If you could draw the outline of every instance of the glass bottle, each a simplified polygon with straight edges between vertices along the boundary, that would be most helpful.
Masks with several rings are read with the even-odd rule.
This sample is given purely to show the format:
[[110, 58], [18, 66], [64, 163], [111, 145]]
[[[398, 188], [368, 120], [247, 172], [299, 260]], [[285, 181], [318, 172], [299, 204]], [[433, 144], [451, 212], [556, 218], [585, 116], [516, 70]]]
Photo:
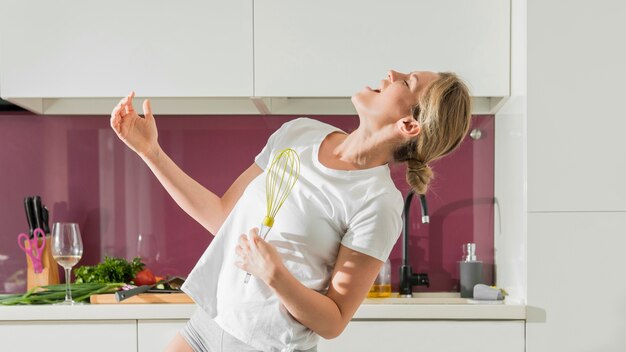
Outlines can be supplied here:
[[388, 258], [383, 265], [378, 275], [367, 296], [369, 298], [382, 298], [391, 296], [391, 263]]

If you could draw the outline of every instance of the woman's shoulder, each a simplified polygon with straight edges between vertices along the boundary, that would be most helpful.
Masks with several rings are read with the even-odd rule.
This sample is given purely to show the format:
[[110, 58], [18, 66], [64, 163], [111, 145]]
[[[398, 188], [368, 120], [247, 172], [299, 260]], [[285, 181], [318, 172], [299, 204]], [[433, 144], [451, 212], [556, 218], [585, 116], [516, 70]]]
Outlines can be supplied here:
[[307, 117], [298, 117], [283, 124], [282, 128], [292, 129], [295, 128], [308, 128], [329, 130], [332, 129], [339, 129], [336, 127], [321, 121]]
[[368, 195], [370, 199], [374, 200], [383, 208], [391, 207], [394, 208], [402, 208], [403, 202], [403, 198], [402, 194], [395, 185], [392, 179], [390, 178], [382, 180], [376, 184], [375, 188], [373, 187], [368, 191]]
[[325, 136], [334, 130], [340, 130], [340, 129], [324, 122], [306, 117], [299, 117], [284, 123], [279, 129], [282, 140], [292, 142], [304, 140], [309, 141], [314, 140], [321, 136]]

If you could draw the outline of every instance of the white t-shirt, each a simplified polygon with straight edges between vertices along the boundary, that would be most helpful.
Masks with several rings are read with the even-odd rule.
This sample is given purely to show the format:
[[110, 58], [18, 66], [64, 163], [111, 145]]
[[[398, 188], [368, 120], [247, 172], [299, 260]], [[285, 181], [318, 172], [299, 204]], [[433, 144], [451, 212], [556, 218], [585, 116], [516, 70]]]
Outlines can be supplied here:
[[305, 286], [323, 294], [327, 292], [340, 244], [383, 261], [387, 259], [401, 232], [402, 197], [393, 182], [387, 165], [361, 170], [349, 171], [330, 169], [321, 164], [318, 158], [319, 146], [327, 135], [339, 129], [319, 121], [307, 118], [298, 118], [282, 125], [271, 137], [254, 161], [265, 171], [250, 183], [214, 238], [189, 275], [182, 289], [227, 332], [255, 348], [265, 351], [288, 351], [309, 349], [317, 344], [318, 335], [294, 319], [269, 287], [261, 280], [253, 276], [248, 284], [244, 284], [245, 272], [233, 265], [238, 258], [235, 252], [239, 236], [260, 225], [266, 211], [265, 184], [266, 169], [277, 151], [287, 148], [295, 149], [300, 158], [300, 177], [276, 216], [274, 225], [266, 238], [279, 252], [287, 269]]

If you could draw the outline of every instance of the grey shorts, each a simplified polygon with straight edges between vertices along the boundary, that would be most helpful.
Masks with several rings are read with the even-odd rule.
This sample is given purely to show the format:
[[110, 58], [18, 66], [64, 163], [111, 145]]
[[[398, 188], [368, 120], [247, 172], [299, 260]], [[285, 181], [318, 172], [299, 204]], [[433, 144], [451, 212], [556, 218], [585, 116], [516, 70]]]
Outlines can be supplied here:
[[[251, 347], [226, 332], [216, 323], [201, 309], [197, 308], [193, 315], [184, 327], [180, 331], [180, 333], [195, 352], [262, 352]], [[318, 347], [314, 347], [303, 352], [316, 352]]]

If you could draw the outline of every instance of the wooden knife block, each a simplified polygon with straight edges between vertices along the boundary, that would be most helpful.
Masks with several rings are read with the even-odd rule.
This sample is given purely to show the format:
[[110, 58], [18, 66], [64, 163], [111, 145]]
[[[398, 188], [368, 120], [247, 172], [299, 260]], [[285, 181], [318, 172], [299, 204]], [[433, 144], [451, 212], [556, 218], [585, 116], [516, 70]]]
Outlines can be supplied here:
[[[42, 265], [43, 269], [41, 273], [35, 273], [33, 263], [29, 255], [25, 254], [27, 261], [27, 290], [37, 286], [59, 284], [59, 274], [58, 265], [52, 256], [51, 249], [51, 244], [52, 240], [51, 235], [47, 234], [45, 246], [42, 252]], [[25, 240], [24, 245], [25, 249], [30, 249], [30, 243]], [[39, 245], [41, 244], [42, 240], [39, 240]]]

